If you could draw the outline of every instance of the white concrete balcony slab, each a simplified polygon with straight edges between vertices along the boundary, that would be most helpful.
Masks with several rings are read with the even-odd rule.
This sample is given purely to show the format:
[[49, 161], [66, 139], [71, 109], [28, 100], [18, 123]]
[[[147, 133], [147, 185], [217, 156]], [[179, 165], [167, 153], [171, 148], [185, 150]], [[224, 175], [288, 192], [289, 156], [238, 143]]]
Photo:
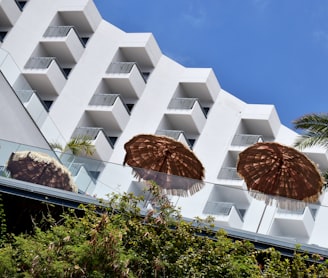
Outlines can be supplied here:
[[76, 30], [73, 26], [49, 26], [41, 39], [40, 43], [47, 52], [49, 56], [56, 57], [57, 61], [63, 66], [68, 67], [73, 65], [77, 63], [82, 54], [84, 50], [84, 45]]
[[110, 157], [113, 152], [113, 146], [111, 142], [107, 137], [103, 129], [102, 128], [88, 127], [79, 127], [77, 128], [76, 128], [72, 136], [72, 138], [80, 138], [78, 137], [86, 138], [92, 141], [92, 145], [93, 144], [95, 148], [95, 152], [94, 153], [90, 158], [97, 159], [95, 160], [107, 161]]
[[98, 126], [102, 127], [105, 131], [109, 131], [119, 133], [123, 131], [129, 120], [130, 116], [129, 112], [125, 104], [121, 99], [120, 95], [116, 94], [98, 94], [93, 96], [86, 110], [87, 114], [91, 117], [94, 123]]
[[50, 100], [54, 100], [58, 96], [65, 85], [66, 81], [66, 76], [64, 72], [57, 62], [54, 57], [31, 57], [25, 66], [23, 72], [24, 76], [34, 90], [36, 90], [42, 99]]
[[274, 236], [285, 237], [291, 237], [303, 241], [307, 241], [311, 235], [314, 225], [314, 218], [312, 213], [309, 207], [304, 207], [306, 208], [293, 211], [278, 209], [275, 214], [274, 219], [271, 226], [269, 234]]
[[77, 1], [73, 6], [69, 5], [63, 5], [62, 10], [58, 12], [60, 20], [60, 25], [67, 25], [74, 26], [77, 30], [79, 34], [82, 38], [87, 38], [91, 37], [96, 30], [102, 20], [102, 17], [95, 4], [93, 0], [88, 0], [86, 1]]
[[16, 2], [17, 1], [9, 0], [0, 0], [0, 25], [1, 29], [7, 29], [12, 27], [15, 23], [21, 14], [21, 12], [20, 8]]
[[124, 62], [114, 62], [110, 64], [110, 65], [103, 79], [106, 83], [110, 91], [121, 94], [126, 101], [134, 103], [135, 101], [139, 99], [143, 92], [145, 88], [146, 84], [145, 80], [139, 68], [136, 63]]
[[151, 71], [155, 67], [159, 60], [162, 54], [160, 49], [152, 33], [126, 33], [126, 39], [121, 42], [120, 46], [120, 50], [128, 62], [129, 61], [133, 61], [137, 63], [143, 71]]
[[214, 217], [215, 221], [216, 224], [235, 228], [239, 228], [243, 225], [243, 221], [237, 209], [235, 208], [234, 203], [226, 202], [218, 202], [208, 201], [205, 206], [203, 212], [205, 215]]
[[247, 104], [246, 108], [242, 111], [241, 115], [242, 123], [248, 134], [261, 134], [265, 138], [275, 138], [279, 131], [281, 124], [279, 117], [275, 108], [273, 105], [265, 105], [251, 104]]
[[184, 95], [191, 98], [198, 98], [201, 104], [207, 107], [211, 107], [214, 102], [218, 96], [220, 91], [221, 91], [221, 87], [212, 69], [208, 68], [187, 68], [184, 76], [181, 78], [180, 85]]
[[183, 130], [186, 134], [198, 135], [200, 134], [206, 122], [206, 117], [204, 112], [200, 104], [197, 99], [193, 98], [173, 98], [171, 101], [165, 114], [169, 122], [172, 129]]
[[321, 146], [311, 146], [313, 147], [309, 147], [302, 150], [302, 154], [303, 153], [318, 166], [318, 167], [323, 173], [328, 167], [328, 149]]

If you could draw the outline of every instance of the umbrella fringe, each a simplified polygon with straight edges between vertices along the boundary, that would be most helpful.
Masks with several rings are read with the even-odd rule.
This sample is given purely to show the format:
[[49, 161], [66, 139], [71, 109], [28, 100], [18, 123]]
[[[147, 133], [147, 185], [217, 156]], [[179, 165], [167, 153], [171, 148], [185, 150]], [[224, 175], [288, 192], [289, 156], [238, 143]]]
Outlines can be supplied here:
[[168, 195], [170, 195], [182, 197], [189, 197], [193, 195], [199, 191], [203, 188], [205, 184], [201, 182], [198, 182], [191, 186], [192, 187], [187, 190], [181, 189], [161, 189], [161, 191]]
[[[204, 182], [200, 181], [201, 182], [197, 182], [191, 186], [188, 190], [182, 189], [174, 189], [161, 188], [160, 184], [159, 186], [159, 190], [160, 188], [161, 192], [167, 195], [170, 195], [182, 197], [187, 197], [191, 196], [199, 191], [205, 186]], [[140, 175], [139, 173], [134, 170], [132, 170], [133, 174], [136, 179], [138, 179], [138, 182], [143, 181], [148, 181], [150, 180], [143, 179]]]
[[254, 191], [250, 190], [250, 195], [256, 199], [262, 201], [264, 201], [266, 205], [275, 206], [281, 209], [294, 211], [296, 210], [303, 209], [310, 203], [315, 203], [318, 199], [318, 195], [314, 195], [303, 200], [291, 199], [283, 197], [277, 196], [269, 195], [256, 191]]

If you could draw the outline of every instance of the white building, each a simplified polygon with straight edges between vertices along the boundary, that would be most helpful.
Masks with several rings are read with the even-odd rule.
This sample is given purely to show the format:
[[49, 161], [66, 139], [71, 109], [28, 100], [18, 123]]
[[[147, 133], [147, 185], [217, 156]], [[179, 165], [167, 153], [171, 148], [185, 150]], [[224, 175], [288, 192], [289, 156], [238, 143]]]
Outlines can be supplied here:
[[[219, 226], [268, 235], [280, 239], [328, 247], [328, 238], [324, 236], [328, 226], [326, 219], [328, 212], [326, 196], [321, 197], [320, 202], [297, 212], [286, 212], [253, 199], [247, 192], [245, 183], [236, 174], [237, 154], [247, 146], [260, 140], [277, 142], [291, 146], [298, 134], [282, 125], [274, 105], [248, 104], [238, 99], [222, 88], [213, 70], [209, 68], [186, 68], [163, 54], [152, 33], [126, 33], [102, 19], [92, 0], [31, 0], [27, 1], [1, 0], [0, 5], [0, 48], [1, 94], [0, 113], [5, 120], [0, 122], [0, 139], [48, 149], [51, 143], [65, 144], [78, 133], [92, 136], [96, 149], [93, 162], [76, 170], [76, 180], [82, 191], [102, 197], [111, 192], [126, 191], [142, 194], [142, 184], [132, 178], [130, 167], [122, 167], [125, 152], [123, 146], [132, 137], [140, 133], [166, 134], [190, 145], [204, 166], [206, 186], [193, 196], [186, 198], [171, 197], [171, 201], [181, 207], [182, 214], [187, 217], [212, 215]], [[328, 168], [328, 153], [321, 149], [314, 148], [305, 152], [322, 170]], [[72, 166], [86, 161], [81, 158], [70, 164], [64, 157], [63, 161]], [[1, 163], [5, 163], [6, 157], [0, 148]], [[90, 173], [97, 178], [93, 183]]]

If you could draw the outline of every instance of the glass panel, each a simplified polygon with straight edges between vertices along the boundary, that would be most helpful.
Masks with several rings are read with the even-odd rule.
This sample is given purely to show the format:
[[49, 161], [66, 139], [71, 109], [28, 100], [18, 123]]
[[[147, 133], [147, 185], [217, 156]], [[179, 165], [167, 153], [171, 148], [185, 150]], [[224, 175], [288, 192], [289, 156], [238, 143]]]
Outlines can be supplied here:
[[[47, 154], [61, 162], [71, 173], [75, 182], [79, 189], [79, 196], [88, 195], [107, 200], [111, 193], [131, 192], [139, 196], [144, 196], [144, 200], [139, 204], [143, 211], [150, 209], [156, 209], [156, 201], [148, 189], [151, 180], [155, 180], [161, 189], [163, 195], [175, 208], [181, 208], [181, 212], [186, 220], [191, 220], [197, 216], [204, 218], [209, 215], [215, 218], [220, 217], [221, 221], [229, 221], [222, 227], [233, 233], [238, 233], [244, 237], [248, 236], [253, 239], [258, 237], [269, 242], [280, 240], [294, 244], [288, 237], [293, 238], [293, 234], [279, 239], [279, 229], [286, 226], [288, 220], [292, 231], [300, 222], [300, 227], [307, 231], [306, 224], [315, 222], [319, 217], [322, 222], [322, 215], [328, 208], [322, 204], [307, 204], [303, 202], [284, 198], [284, 201], [290, 202], [290, 207], [300, 208], [289, 211], [277, 209], [273, 196], [264, 195], [263, 201], [254, 199], [252, 194], [243, 188], [217, 184], [170, 175], [163, 173], [106, 162], [83, 157], [74, 156], [69, 153], [54, 152], [48, 149], [41, 149], [36, 147], [0, 140], [0, 179], [6, 179], [6, 165], [12, 152], [23, 150], [35, 151]], [[295, 217], [304, 211], [304, 207], [318, 212], [321, 216], [315, 218], [311, 217]], [[237, 227], [233, 227], [234, 221], [240, 223], [242, 219], [239, 214], [240, 209], [244, 212], [243, 217], [246, 225], [241, 225]], [[263, 224], [267, 228], [266, 234], [260, 234], [254, 231]], [[283, 213], [291, 216], [287, 220], [275, 218], [275, 214]], [[251, 229], [249, 225], [253, 220], [255, 229]], [[306, 244], [306, 238], [299, 238], [302, 242]], [[136, 173], [143, 176], [143, 180], [137, 177]], [[274, 236], [270, 236], [270, 228]], [[221, 224], [215, 224], [218, 229]], [[275, 224], [275, 231], [272, 230]]]

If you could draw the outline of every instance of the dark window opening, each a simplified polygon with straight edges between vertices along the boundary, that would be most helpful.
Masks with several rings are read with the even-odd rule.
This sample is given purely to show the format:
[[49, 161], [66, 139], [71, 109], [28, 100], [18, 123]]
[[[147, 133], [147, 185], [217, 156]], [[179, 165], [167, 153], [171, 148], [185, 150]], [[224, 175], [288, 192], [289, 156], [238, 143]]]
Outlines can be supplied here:
[[89, 39], [89, 37], [81, 37], [81, 39], [84, 45], [86, 45]]
[[130, 112], [131, 112], [134, 106], [134, 104], [126, 104], [127, 107]]
[[150, 72], [142, 72], [142, 74], [145, 80], [147, 81], [150, 75]]
[[119, 137], [113, 137], [109, 136], [108, 139], [111, 143], [112, 145], [113, 146], [114, 146], [118, 138]]
[[20, 10], [22, 11], [27, 2], [28, 1], [21, 1], [17, 0], [15, 1]]
[[240, 215], [242, 219], [244, 218], [246, 211], [246, 209], [238, 209]]
[[49, 111], [51, 106], [52, 106], [53, 102], [54, 101], [48, 100], [43, 100], [43, 102], [47, 110]]
[[210, 109], [210, 107], [203, 107], [203, 109], [205, 116], [207, 116]]
[[189, 143], [190, 148], [193, 148], [194, 144], [196, 140], [197, 139], [187, 139]]
[[68, 77], [72, 69], [73, 68], [63, 68], [63, 72], [64, 72], [66, 79]]
[[95, 180], [97, 180], [100, 174], [100, 171], [89, 171], [90, 176]]
[[0, 31], [0, 40], [2, 43], [4, 39], [7, 34], [7, 31]]

